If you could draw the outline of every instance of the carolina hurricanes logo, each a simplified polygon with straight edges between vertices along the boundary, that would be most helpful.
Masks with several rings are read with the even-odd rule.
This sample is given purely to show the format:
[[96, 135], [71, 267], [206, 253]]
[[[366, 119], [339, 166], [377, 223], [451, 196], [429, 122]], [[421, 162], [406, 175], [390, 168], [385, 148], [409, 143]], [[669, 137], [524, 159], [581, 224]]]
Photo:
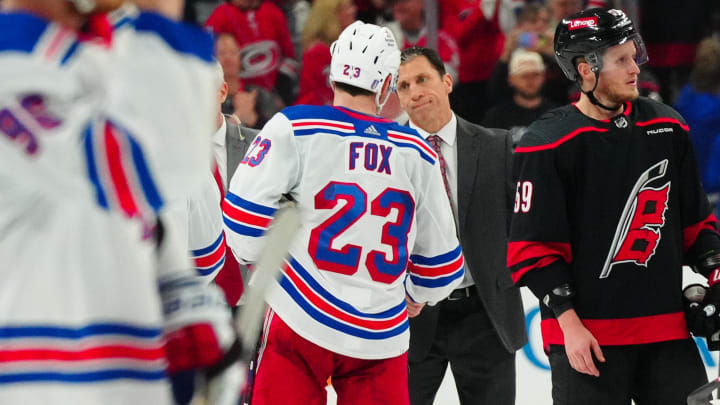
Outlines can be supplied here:
[[598, 22], [598, 17], [588, 17], [586, 18], [574, 19], [569, 22], [569, 30], [573, 30], [583, 28], [589, 28], [596, 27]]
[[241, 49], [241, 53], [242, 69], [240, 75], [241, 78], [253, 78], [265, 75], [278, 69], [280, 64], [281, 49], [275, 41], [269, 40], [264, 40], [247, 45]]
[[612, 245], [599, 278], [607, 278], [614, 265], [620, 263], [634, 263], [645, 267], [654, 254], [661, 239], [661, 229], [665, 223], [665, 212], [667, 211], [670, 186], [670, 181], [658, 188], [648, 187], [649, 183], [664, 176], [668, 165], [668, 160], [663, 160], [650, 168], [640, 176], [629, 196], [616, 230]]

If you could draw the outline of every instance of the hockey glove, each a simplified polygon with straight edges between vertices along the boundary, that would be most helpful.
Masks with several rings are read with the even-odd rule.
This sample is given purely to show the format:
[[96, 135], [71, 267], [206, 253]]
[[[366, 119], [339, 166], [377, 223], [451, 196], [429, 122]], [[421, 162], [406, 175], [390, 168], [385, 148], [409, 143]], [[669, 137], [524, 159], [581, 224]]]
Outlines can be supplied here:
[[[168, 369], [173, 385], [173, 393], [178, 404], [186, 404], [190, 402], [196, 389], [206, 389], [209, 396], [224, 399], [213, 403], [236, 404], [245, 378], [237, 361], [239, 350], [230, 350], [236, 340], [235, 332], [232, 326], [231, 314], [220, 291], [213, 285], [207, 285], [201, 280], [193, 276], [161, 280], [160, 287], [165, 320], [164, 328]], [[227, 358], [227, 354], [234, 355], [235, 358]]]
[[686, 287], [683, 291], [683, 299], [685, 306], [685, 316], [688, 329], [695, 337], [709, 337], [720, 330], [720, 285], [709, 288], [703, 286], [699, 284], [693, 284]]

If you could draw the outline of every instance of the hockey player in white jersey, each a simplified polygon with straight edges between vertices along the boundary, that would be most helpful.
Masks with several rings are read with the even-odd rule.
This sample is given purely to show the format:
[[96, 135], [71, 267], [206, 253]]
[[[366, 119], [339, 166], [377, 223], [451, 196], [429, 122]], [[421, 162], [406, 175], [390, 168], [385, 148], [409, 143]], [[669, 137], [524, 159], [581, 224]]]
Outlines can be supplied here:
[[408, 404], [407, 378], [408, 318], [406, 295], [415, 308], [444, 299], [463, 278], [464, 262], [435, 152], [415, 131], [377, 116], [395, 85], [400, 58], [395, 41], [389, 29], [357, 22], [346, 28], [332, 47], [331, 78], [334, 88], [334, 106], [291, 106], [272, 118], [259, 134], [232, 179], [223, 207], [228, 243], [238, 259], [251, 262], [257, 259], [264, 236], [283, 193], [294, 199], [301, 213], [301, 228], [290, 249], [283, 275], [267, 297], [269, 307], [253, 393], [253, 404], [324, 404], [326, 380], [330, 377], [341, 404]]
[[208, 171], [210, 152], [206, 134], [211, 130], [216, 86], [212, 64], [212, 42], [205, 32], [179, 24], [167, 17], [181, 13], [182, 0], [135, 0], [142, 9], [114, 15], [115, 30], [101, 12], [117, 8], [119, 0], [6, 0], [1, 14], [0, 70], [4, 79], [0, 83], [0, 329], [0, 404], [172, 404], [168, 374], [205, 367], [217, 362], [234, 339], [222, 296], [196, 278], [183, 243], [172, 226], [164, 226], [156, 217], [167, 200], [184, 198]]

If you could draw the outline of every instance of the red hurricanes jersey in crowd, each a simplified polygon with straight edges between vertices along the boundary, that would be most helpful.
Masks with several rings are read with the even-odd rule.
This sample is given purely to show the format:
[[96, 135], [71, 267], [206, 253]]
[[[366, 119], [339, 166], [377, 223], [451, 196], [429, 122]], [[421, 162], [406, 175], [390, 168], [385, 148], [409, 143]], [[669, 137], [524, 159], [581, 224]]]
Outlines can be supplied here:
[[456, 41], [460, 49], [460, 66], [459, 77], [461, 83], [489, 80], [493, 69], [502, 52], [504, 44], [504, 36], [499, 23], [499, 1], [495, 7], [493, 15], [487, 18], [480, 7], [481, 0], [446, 0], [439, 2], [440, 22], [441, 29], [450, 34]]
[[206, 22], [206, 26], [211, 27], [215, 33], [229, 33], [233, 35], [240, 46], [242, 59], [241, 76], [245, 83], [256, 84], [270, 90], [274, 88], [278, 71], [286, 60], [294, 58], [294, 52], [285, 16], [280, 8], [269, 2], [264, 2], [255, 10], [243, 10], [230, 3], [223, 3], [214, 10]]
[[304, 52], [302, 62], [302, 69], [300, 74], [299, 93], [295, 104], [322, 105], [328, 105], [332, 103], [333, 99], [333, 92], [329, 83], [330, 64], [331, 60], [330, 48], [327, 44], [317, 41]]
[[[554, 288], [567, 282], [574, 287], [573, 305], [583, 323], [602, 345], [629, 345], [689, 338], [681, 300], [682, 265], [696, 263], [699, 251], [718, 249], [716, 222], [700, 183], [695, 156], [684, 119], [671, 107], [643, 98], [626, 104], [623, 113], [610, 120], [598, 121], [585, 116], [573, 104], [553, 110], [531, 125], [516, 150], [514, 176], [517, 180], [517, 190], [508, 251], [508, 263], [516, 283], [529, 286], [535, 294], [541, 297]], [[552, 312], [541, 303], [542, 322], [541, 327], [545, 345], [564, 344], [563, 334]]]

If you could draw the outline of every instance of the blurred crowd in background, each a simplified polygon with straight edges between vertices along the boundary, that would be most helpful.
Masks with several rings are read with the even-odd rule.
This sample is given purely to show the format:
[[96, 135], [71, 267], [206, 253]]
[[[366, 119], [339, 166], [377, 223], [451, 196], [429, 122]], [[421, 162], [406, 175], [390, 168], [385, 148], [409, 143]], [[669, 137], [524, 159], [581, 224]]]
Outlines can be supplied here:
[[[511, 130], [515, 141], [519, 140], [528, 124], [548, 110], [578, 99], [578, 88], [565, 79], [553, 56], [553, 38], [555, 27], [560, 20], [584, 8], [601, 7], [622, 8], [638, 23], [651, 59], [643, 68], [638, 86], [641, 94], [674, 106], [683, 114], [691, 128], [706, 189], [710, 193], [720, 192], [720, 159], [711, 158], [720, 152], [720, 2], [713, 0], [544, 0], [245, 0], [187, 0], [185, 19], [206, 26], [217, 34], [216, 51], [229, 85], [229, 96], [223, 107], [223, 113], [234, 114], [247, 126], [259, 128], [276, 112], [291, 104], [332, 104], [332, 92], [328, 81], [331, 45], [343, 28], [356, 19], [389, 27], [402, 47], [427, 46], [438, 50], [454, 80], [451, 102], [454, 112], [472, 122]], [[404, 123], [407, 119], [394, 96], [383, 111], [383, 115]]]

